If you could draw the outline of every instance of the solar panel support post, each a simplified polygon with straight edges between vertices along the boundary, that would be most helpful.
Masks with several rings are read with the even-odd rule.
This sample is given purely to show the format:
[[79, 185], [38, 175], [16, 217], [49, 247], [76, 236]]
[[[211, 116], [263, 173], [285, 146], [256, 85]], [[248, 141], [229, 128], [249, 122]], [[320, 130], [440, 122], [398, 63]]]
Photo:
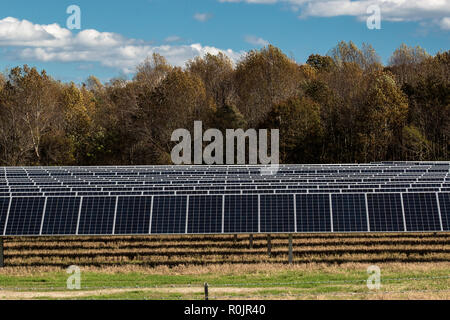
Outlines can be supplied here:
[[3, 268], [4, 266], [4, 241], [3, 237], [0, 237], [0, 268]]
[[204, 284], [204, 288], [205, 300], [209, 300], [209, 287], [208, 283], [205, 282]]
[[253, 234], [250, 234], [249, 239], [249, 248], [252, 249], [253, 249]]
[[268, 256], [271, 257], [271, 246], [272, 248], [271, 240], [271, 236], [269, 233], [267, 236], [267, 244]]
[[292, 264], [293, 262], [293, 238], [292, 234], [289, 234], [289, 247], [288, 260], [289, 264]]
[[236, 244], [238, 239], [238, 238], [237, 234], [234, 234], [233, 243]]

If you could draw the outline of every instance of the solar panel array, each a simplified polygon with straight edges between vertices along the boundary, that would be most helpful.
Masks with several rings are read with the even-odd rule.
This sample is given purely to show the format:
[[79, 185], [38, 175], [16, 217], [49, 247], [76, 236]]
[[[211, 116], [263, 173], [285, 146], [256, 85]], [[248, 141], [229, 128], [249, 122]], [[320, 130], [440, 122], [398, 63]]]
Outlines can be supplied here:
[[138, 166], [96, 167], [16, 167], [0, 168], [0, 235], [7, 236], [177, 234], [336, 232], [397, 232], [450, 231], [450, 162], [383, 162], [368, 164], [317, 165], [281, 165], [269, 175], [270, 167], [251, 166]]

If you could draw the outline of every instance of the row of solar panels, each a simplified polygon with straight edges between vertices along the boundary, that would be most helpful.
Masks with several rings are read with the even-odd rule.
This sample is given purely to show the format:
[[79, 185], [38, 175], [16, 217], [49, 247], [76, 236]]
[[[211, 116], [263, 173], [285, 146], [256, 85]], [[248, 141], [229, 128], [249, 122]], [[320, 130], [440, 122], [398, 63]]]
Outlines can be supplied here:
[[[358, 163], [328, 164], [280, 164], [279, 167], [292, 168], [315, 167], [328, 167], [332, 168], [341, 167], [375, 167], [379, 166], [394, 167], [423, 166], [449, 166], [449, 161], [385, 161], [383, 162], [375, 162], [358, 164]], [[8, 167], [12, 169], [63, 169], [67, 168], [80, 169], [102, 169], [106, 168], [125, 169], [133, 168], [134, 169], [172, 169], [180, 167], [179, 165], [136, 165], [132, 166], [126, 165], [120, 165], [118, 166], [73, 166], [69, 167], [65, 166], [20, 167]], [[238, 169], [257, 168], [264, 167], [263, 165], [229, 165], [225, 164], [223, 165], [183, 165], [182, 168], [214, 168], [219, 169], [240, 168]], [[270, 167], [272, 165], [268, 165], [265, 167]]]
[[[177, 171], [167, 172], [162, 171], [160, 172], [132, 172], [115, 172], [113, 171], [105, 173], [87, 172], [68, 172], [67, 174], [49, 173], [37, 175], [29, 174], [31, 173], [23, 174], [13, 173], [1, 174], [0, 177], [5, 178], [26, 178], [43, 179], [54, 176], [69, 179], [78, 176], [89, 178], [96, 177], [100, 178], [111, 177], [126, 177], [141, 178], [145, 176], [154, 178], [179, 176], [179, 177], [203, 175], [216, 176], [220, 177], [228, 175], [245, 176], [257, 176], [261, 174], [261, 172], [232, 172], [228, 171], [218, 172], [213, 171], [213, 172], [202, 171], [194, 172], [186, 172], [178, 170]], [[403, 175], [437, 175], [435, 176], [445, 175], [448, 171], [448, 169], [437, 170], [425, 170], [412, 169], [409, 171], [399, 170], [383, 172], [369, 169], [367, 170], [329, 171], [281, 171], [275, 172], [271, 175], [285, 176], [288, 177], [293, 175], [310, 176], [325, 176], [329, 175], [348, 176], [364, 174], [371, 175], [384, 175], [388, 176]]]
[[[63, 172], [50, 170], [36, 171], [14, 171], [6, 170], [3, 172], [0, 171], [0, 175], [6, 177], [25, 177], [44, 178], [50, 176], [70, 177], [78, 175], [83, 176], [96, 176], [100, 177], [105, 176], [136, 176], [147, 175], [156, 177], [160, 175], [167, 176], [180, 175], [178, 176], [195, 175], [215, 175], [220, 176], [232, 174], [239, 175], [260, 175], [261, 171], [250, 170], [246, 171], [234, 171], [230, 170], [224, 171], [212, 170], [208, 171], [202, 170], [191, 170], [187, 171], [182, 169], [176, 169], [171, 171], [165, 170], [160, 171], [150, 170], [134, 171], [136, 170], [122, 171], [124, 170], [115, 171], [111, 168], [106, 171], [76, 171], [68, 170]], [[283, 175], [301, 174], [302, 175], [316, 175], [339, 174], [343, 175], [367, 173], [378, 174], [434, 174], [438, 175], [443, 173], [445, 174], [449, 169], [448, 167], [430, 168], [425, 168], [415, 167], [417, 168], [387, 169], [361, 168], [356, 170], [355, 169], [321, 170], [285, 170], [273, 171], [274, 174]]]
[[298, 177], [306, 179], [312, 179], [332, 177], [343, 179], [362, 176], [371, 177], [428, 177], [444, 178], [448, 174], [448, 170], [440, 172], [427, 172], [385, 173], [377, 173], [369, 171], [350, 173], [333, 172], [325, 173], [307, 173], [303, 172], [283, 173], [278, 172], [271, 175], [262, 175], [258, 173], [254, 174], [244, 174], [232, 173], [214, 174], [203, 172], [199, 172], [195, 174], [183, 174], [179, 173], [165, 174], [162, 173], [158, 174], [145, 173], [139, 174], [81, 174], [65, 175], [49, 174], [44, 176], [22, 175], [11, 174], [7, 175], [0, 175], [0, 179], [4, 181], [8, 180], [17, 181], [49, 181], [53, 179], [57, 179], [62, 181], [87, 180], [97, 180], [99, 181], [112, 179], [133, 180], [163, 180], [167, 180], [184, 179], [190, 177], [196, 178], [225, 179], [230, 176], [238, 178], [253, 179], [265, 179], [270, 176], [286, 180], [293, 177]]
[[239, 183], [235, 181], [226, 183], [220, 182], [215, 183], [196, 181], [187, 181], [178, 183], [141, 183], [127, 182], [105, 183], [86, 184], [82, 183], [67, 184], [55, 183], [44, 183], [40, 184], [28, 183], [21, 183], [6, 185], [0, 185], [0, 191], [5, 190], [17, 190], [26, 189], [30, 190], [49, 189], [72, 191], [83, 191], [87, 189], [101, 191], [100, 189], [112, 191], [119, 189], [125, 190], [135, 188], [139, 188], [142, 190], [147, 190], [151, 189], [158, 190], [168, 189], [172, 188], [174, 190], [183, 188], [186, 190], [192, 190], [192, 188], [210, 187], [213, 188], [228, 188], [241, 187], [246, 188], [253, 187], [258, 188], [270, 187], [278, 189], [299, 187], [309, 189], [328, 188], [343, 189], [364, 187], [365, 188], [377, 188], [402, 187], [406, 188], [419, 187], [450, 187], [450, 181], [443, 182], [433, 181], [370, 181], [360, 183], [354, 182], [339, 181], [335, 182], [321, 182], [315, 183], [295, 181], [277, 182], [252, 182], [244, 181]]
[[[128, 171], [113, 171], [111, 168], [108, 172], [88, 172], [68, 171], [64, 173], [45, 171], [41, 173], [6, 171], [2, 174], [0, 171], [0, 178], [5, 179], [47, 179], [53, 177], [57, 177], [61, 179], [72, 179], [79, 177], [87, 179], [128, 178], [141, 178], [146, 177], [153, 178], [163, 178], [172, 179], [176, 177], [184, 178], [189, 177], [204, 176], [213, 177], [236, 176], [248, 177], [251, 176], [256, 177], [261, 176], [261, 172], [248, 171], [244, 172], [238, 171], [186, 171], [179, 169], [171, 171], [143, 171], [136, 172], [132, 170]], [[356, 170], [288, 170], [284, 170], [273, 172], [272, 176], [285, 177], [295, 176], [312, 177], [328, 176], [332, 175], [336, 176], [347, 177], [358, 175], [391, 176], [414, 176], [427, 175], [444, 176], [448, 174], [449, 168], [429, 169], [422, 169], [417, 168], [413, 169], [393, 170], [395, 169], [385, 170], [364, 169]]]
[[316, 194], [329, 193], [338, 194], [353, 193], [357, 192], [362, 193], [408, 193], [431, 192], [450, 192], [450, 188], [408, 188], [410, 189], [399, 188], [373, 189], [360, 188], [356, 189], [279, 189], [242, 190], [184, 190], [160, 191], [156, 190], [146, 191], [89, 191], [67, 192], [62, 191], [30, 192], [0, 192], [0, 197], [27, 197], [48, 196], [46, 197], [57, 196], [66, 197], [73, 196], [77, 197], [86, 196], [108, 196], [147, 195], [196, 195], [245, 194], [288, 194], [293, 193]]
[[276, 187], [289, 186], [302, 186], [310, 188], [333, 187], [340, 187], [345, 188], [353, 186], [373, 185], [374, 188], [381, 187], [388, 185], [404, 185], [404, 187], [426, 187], [430, 185], [434, 187], [446, 187], [450, 186], [450, 180], [446, 181], [430, 181], [426, 180], [420, 181], [403, 180], [399, 181], [379, 181], [379, 180], [359, 182], [351, 181], [318, 181], [313, 183], [300, 181], [284, 181], [279, 182], [263, 181], [243, 181], [239, 182], [235, 181], [219, 181], [215, 182], [207, 181], [184, 181], [163, 183], [158, 182], [152, 183], [143, 183], [128, 181], [124, 182], [120, 181], [116, 181], [116, 183], [109, 182], [89, 183], [70, 183], [66, 184], [58, 183], [33, 183], [27, 182], [4, 184], [0, 184], [0, 190], [9, 189], [13, 189], [30, 188], [34, 189], [43, 188], [72, 188], [76, 189], [85, 188], [132, 188], [136, 187], [149, 188], [178, 187], [189, 187], [212, 186], [216, 187], [229, 186], [272, 186]]
[[257, 182], [251, 183], [247, 182], [239, 183], [195, 183], [191, 182], [176, 184], [136, 184], [132, 183], [120, 184], [122, 183], [113, 184], [105, 183], [97, 185], [68, 185], [54, 184], [34, 185], [22, 184], [18, 185], [0, 186], [0, 193], [19, 192], [80, 192], [85, 191], [100, 192], [123, 191], [179, 191], [183, 190], [187, 191], [204, 190], [261, 190], [265, 189], [270, 190], [297, 189], [314, 190], [338, 190], [361, 189], [396, 189], [401, 188], [410, 189], [433, 188], [446, 190], [450, 187], [450, 183], [439, 183], [428, 181], [413, 182], [407, 181], [376, 183], [351, 183], [339, 182], [310, 184], [312, 183], [291, 182], [277, 183], [271, 182]]
[[175, 185], [135, 185], [131, 184], [121, 185], [105, 185], [75, 186], [47, 185], [40, 186], [28, 185], [0, 187], [0, 192], [42, 192], [67, 191], [71, 192], [84, 191], [145, 191], [151, 190], [160, 191], [187, 190], [235, 190], [240, 189], [249, 190], [272, 189], [270, 190], [295, 189], [306, 189], [310, 190], [325, 189], [367, 189], [412, 188], [450, 188], [450, 183], [435, 183], [431, 182], [425, 183], [404, 183], [392, 183], [376, 184], [372, 183], [356, 184], [331, 183], [323, 184], [310, 184], [288, 183], [276, 184], [272, 183], [232, 184], [197, 184]]
[[277, 173], [272, 175], [250, 174], [211, 174], [203, 173], [184, 175], [173, 174], [155, 175], [151, 174], [131, 175], [119, 174], [97, 175], [91, 174], [87, 175], [79, 174], [69, 175], [25, 176], [7, 175], [9, 176], [0, 176], [1, 180], [22, 181], [50, 181], [56, 179], [63, 181], [73, 181], [80, 180], [93, 181], [122, 180], [151, 181], [160, 181], [181, 179], [185, 179], [191, 177], [210, 179], [228, 179], [229, 177], [237, 179], [244, 179], [265, 180], [274, 177], [278, 179], [288, 180], [294, 178], [308, 179], [313, 180], [322, 178], [345, 179], [358, 178], [356, 177], [369, 178], [373, 177], [378, 178], [391, 178], [395, 179], [400, 178], [418, 178], [427, 177], [439, 179], [445, 178], [449, 172], [433, 173], [414, 172], [402, 173], [393, 173], [389, 174], [385, 173], [379, 174], [368, 171], [348, 174], [350, 173], [319, 173], [321, 174], [299, 172], [287, 174], [283, 174]]
[[160, 234], [280, 233], [339, 232], [405, 232], [450, 231], [450, 193], [412, 193], [372, 194], [356, 193], [358, 194], [329, 194], [229, 195], [175, 196], [77, 197], [22, 197], [0, 198], [0, 234], [7, 236], [75, 235], [119, 235]]
[[429, 186], [436, 187], [450, 187], [450, 181], [444, 183], [432, 181], [399, 181], [393, 182], [383, 181], [385, 182], [376, 181], [360, 183], [332, 182], [308, 183], [298, 182], [253, 182], [243, 181], [245, 182], [214, 183], [208, 182], [202, 183], [190, 181], [185, 183], [156, 183], [148, 184], [128, 182], [122, 183], [121, 182], [113, 183], [101, 183], [97, 185], [89, 184], [83, 184], [65, 185], [53, 183], [47, 183], [39, 185], [22, 183], [5, 186], [0, 186], [0, 190], [29, 189], [69, 189], [73, 190], [92, 189], [113, 189], [136, 188], [146, 189], [151, 188], [161, 189], [168, 188], [194, 188], [209, 187], [220, 188], [249, 187], [259, 188], [266, 187], [283, 188], [300, 186], [303, 188], [309, 188], [313, 189], [322, 188], [356, 188], [362, 186], [377, 188], [393, 186], [406, 187], [425, 187]]
[[127, 185], [136, 186], [143, 185], [147, 186], [158, 185], [193, 185], [198, 184], [225, 185], [234, 184], [238, 185], [247, 184], [258, 184], [262, 185], [277, 184], [301, 184], [310, 185], [343, 184], [374, 184], [397, 183], [408, 183], [412, 184], [429, 183], [445, 183], [450, 184], [450, 177], [442, 178], [396, 178], [371, 178], [355, 177], [348, 179], [341, 179], [333, 177], [317, 179], [299, 179], [298, 177], [290, 179], [268, 179], [264, 180], [254, 179], [203, 179], [201, 178], [197, 179], [191, 178], [187, 179], [165, 180], [135, 180], [131, 179], [89, 180], [74, 180], [70, 181], [54, 180], [39, 181], [33, 180], [25, 180], [15, 181], [11, 180], [0, 182], [0, 188], [19, 186], [71, 186], [75, 187], [78, 186], [122, 186]]
[[[207, 175], [247, 175], [252, 174], [257, 175], [261, 173], [262, 167], [248, 166], [241, 167], [233, 166], [168, 166], [164, 167], [71, 167], [49, 168], [0, 168], [0, 176], [17, 177], [25, 176], [36, 177], [53, 175], [57, 175], [61, 177], [75, 175], [86, 176], [102, 176], [115, 175], [130, 176], [147, 175], [151, 176], [166, 175], [194, 175], [198, 174]], [[281, 175], [286, 174], [325, 174], [329, 173], [333, 174], [358, 173], [370, 172], [375, 174], [414, 173], [446, 173], [450, 168], [450, 163], [436, 165], [419, 165], [397, 166], [364, 165], [314, 166], [297, 166], [281, 165], [273, 172]]]
[[70, 175], [65, 175], [51, 174], [43, 176], [23, 175], [0, 175], [0, 179], [28, 179], [41, 180], [50, 179], [56, 177], [65, 180], [72, 180], [80, 178], [85, 179], [94, 179], [103, 180], [111, 178], [114, 179], [143, 179], [147, 178], [151, 180], [162, 179], [171, 179], [191, 177], [225, 178], [229, 177], [252, 178], [260, 178], [265, 179], [271, 177], [275, 177], [285, 179], [292, 177], [313, 178], [328, 177], [332, 176], [344, 178], [357, 176], [392, 177], [403, 176], [407, 177], [409, 176], [413, 177], [428, 176], [443, 177], [448, 174], [448, 170], [441, 172], [402, 172], [378, 173], [367, 170], [369, 171], [355, 172], [331, 172], [313, 173], [301, 172], [283, 173], [279, 172], [269, 175], [262, 175], [259, 173], [246, 174], [225, 172], [220, 174], [214, 174], [202, 172], [199, 172], [195, 174], [182, 174], [177, 171], [170, 173], [157, 173], [159, 174], [147, 173], [135, 174], [129, 173], [125, 174], [119, 173], [97, 174], [92, 173], [86, 174], [78, 174], [74, 173]]
[[390, 181], [394, 182], [399, 181], [440, 181], [438, 182], [450, 181], [448, 174], [443, 176], [427, 175], [399, 175], [395, 176], [387, 175], [360, 175], [349, 176], [343, 177], [335, 175], [312, 177], [302, 177], [298, 175], [294, 175], [289, 177], [271, 176], [270, 178], [266, 176], [249, 176], [241, 177], [236, 175], [224, 176], [217, 178], [203, 175], [192, 177], [170, 177], [170, 179], [155, 179], [147, 177], [143, 177], [139, 179], [132, 178], [112, 177], [108, 177], [108, 179], [98, 179], [100, 178], [91, 179], [77, 177], [72, 179], [58, 179], [56, 176], [48, 179], [31, 179], [26, 178], [14, 179], [0, 179], [0, 185], [7, 184], [15, 185], [26, 184], [109, 184], [127, 183], [148, 184], [159, 184], [182, 183], [186, 183], [186, 181], [196, 181], [190, 183], [226, 183], [235, 181], [238, 182], [246, 181], [259, 183], [266, 182], [272, 182], [276, 183], [285, 182], [323, 183], [332, 182], [341, 182], [356, 183], [376, 181]]

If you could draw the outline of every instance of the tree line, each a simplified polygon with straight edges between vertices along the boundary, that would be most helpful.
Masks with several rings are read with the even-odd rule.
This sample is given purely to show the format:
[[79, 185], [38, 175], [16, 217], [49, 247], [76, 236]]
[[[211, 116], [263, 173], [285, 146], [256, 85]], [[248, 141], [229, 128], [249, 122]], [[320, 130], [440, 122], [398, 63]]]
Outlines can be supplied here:
[[203, 121], [204, 130], [214, 128], [222, 130], [244, 128], [280, 129], [280, 163], [343, 163], [410, 160], [449, 160], [450, 124], [450, 51], [430, 55], [422, 48], [403, 45], [393, 52], [386, 67], [371, 45], [364, 44], [360, 49], [353, 42], [341, 42], [326, 55], [311, 54], [305, 64], [298, 64], [279, 49], [270, 45], [247, 53], [235, 64], [224, 54], [200, 56], [188, 62], [184, 68], [171, 66], [164, 57], [154, 54], [139, 65], [132, 80], [116, 78], [104, 84], [93, 75], [80, 85], [57, 81], [45, 72], [26, 66], [13, 68], [0, 75], [0, 166], [36, 165], [118, 165], [171, 164], [170, 153], [175, 143], [170, 141], [172, 132], [179, 128], [193, 129], [194, 120]]

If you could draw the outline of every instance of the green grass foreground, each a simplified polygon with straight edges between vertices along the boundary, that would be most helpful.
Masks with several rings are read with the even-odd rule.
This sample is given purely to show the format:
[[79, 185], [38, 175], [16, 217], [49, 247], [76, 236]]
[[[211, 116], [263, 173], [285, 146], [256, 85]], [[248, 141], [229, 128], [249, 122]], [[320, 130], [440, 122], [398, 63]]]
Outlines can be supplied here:
[[203, 285], [206, 281], [209, 285], [209, 294], [211, 299], [424, 299], [450, 299], [450, 265], [446, 263], [424, 263], [422, 264], [380, 264], [381, 274], [381, 288], [377, 290], [369, 290], [366, 285], [368, 265], [360, 264], [335, 265], [333, 266], [308, 264], [298, 265], [281, 265], [227, 266], [203, 267], [151, 268], [136, 267], [98, 268], [81, 268], [81, 290], [67, 290], [66, 283], [69, 275], [62, 269], [56, 270], [49, 268], [6, 268], [0, 271], [0, 299], [204, 299]]

